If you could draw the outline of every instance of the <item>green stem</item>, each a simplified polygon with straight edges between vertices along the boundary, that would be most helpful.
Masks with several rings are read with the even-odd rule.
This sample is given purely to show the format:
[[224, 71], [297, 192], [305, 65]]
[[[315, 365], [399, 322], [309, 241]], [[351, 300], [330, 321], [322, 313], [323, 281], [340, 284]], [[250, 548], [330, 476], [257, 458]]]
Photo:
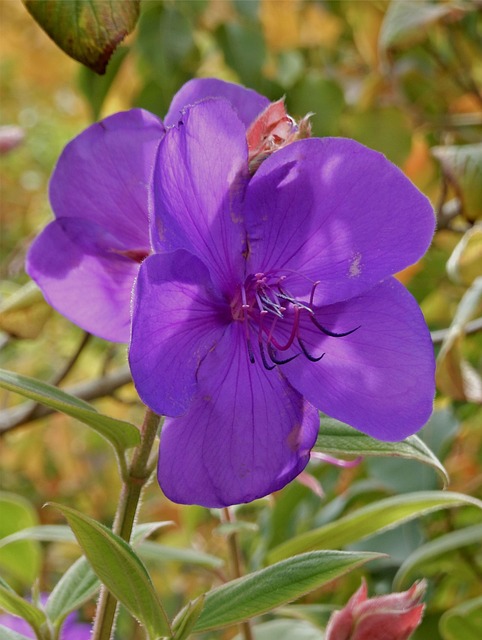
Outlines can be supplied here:
[[[227, 536], [228, 545], [231, 567], [231, 572], [234, 579], [239, 578], [243, 576], [242, 568], [241, 555], [238, 543], [237, 534], [233, 532]], [[249, 620], [239, 624], [244, 640], [254, 640]], [[229, 508], [223, 508], [221, 512], [221, 517], [222, 521], [230, 523], [235, 522], [235, 520]]]
[[[142, 491], [148, 480], [152, 471], [152, 467], [149, 463], [150, 455], [157, 433], [160, 417], [147, 408], [141, 430], [141, 442], [135, 450], [128, 468], [128, 473], [124, 475], [120, 497], [112, 531], [129, 543], [139, 505]], [[110, 640], [113, 630], [117, 607], [117, 601], [107, 589], [103, 586], [99, 597], [93, 631], [92, 640]]]

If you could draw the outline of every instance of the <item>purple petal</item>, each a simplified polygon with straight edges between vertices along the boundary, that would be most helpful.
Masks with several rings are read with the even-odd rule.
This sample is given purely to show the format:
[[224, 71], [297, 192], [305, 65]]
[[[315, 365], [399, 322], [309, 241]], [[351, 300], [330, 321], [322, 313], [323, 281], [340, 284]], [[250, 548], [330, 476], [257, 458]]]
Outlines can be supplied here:
[[309, 362], [301, 356], [283, 366], [283, 372], [292, 385], [320, 410], [380, 440], [398, 441], [414, 433], [424, 425], [431, 413], [434, 394], [434, 356], [430, 335], [416, 301], [398, 281], [391, 278], [357, 298], [322, 308], [315, 313], [318, 322], [332, 332], [341, 333], [359, 327], [356, 331], [345, 337], [328, 337], [318, 330], [305, 314], [299, 334], [312, 355], [326, 354], [318, 363]]
[[142, 264], [136, 286], [133, 307], [132, 332], [129, 359], [134, 382], [141, 399], [157, 413], [177, 416], [186, 411], [197, 388], [196, 375], [200, 361], [220, 338], [229, 318], [229, 308], [214, 290], [207, 270], [200, 260], [184, 251], [178, 251], [171, 254], [153, 255]]
[[317, 411], [304, 400], [286, 381], [277, 369], [267, 372], [261, 367], [250, 363], [247, 356], [243, 323], [233, 322], [226, 331], [221, 341], [204, 359], [198, 371], [198, 391], [187, 414], [181, 418], [165, 420], [161, 436], [158, 478], [162, 489], [171, 500], [184, 504], [197, 504], [209, 507], [222, 507], [254, 500], [282, 488], [303, 470], [309, 459], [309, 452], [316, 439], [319, 423]]
[[95, 222], [109, 231], [129, 248], [149, 247], [148, 200], [148, 191], [158, 145], [164, 133], [164, 126], [155, 116], [139, 108], [130, 111], [118, 113], [88, 128], [66, 146], [58, 161], [50, 182], [50, 200], [56, 217], [79, 217]]
[[[300, 140], [279, 151], [266, 160], [254, 176], [247, 191], [245, 215], [250, 249], [248, 272], [254, 273], [275, 270], [292, 276], [292, 290], [297, 286], [296, 294], [305, 293], [311, 286], [309, 282], [319, 281], [315, 298], [317, 304], [329, 304], [355, 296], [419, 259], [429, 246], [433, 234], [435, 221], [430, 203], [397, 168], [382, 155], [354, 141], [340, 138]], [[304, 276], [305, 283], [293, 284], [293, 271]]]
[[205, 98], [214, 97], [226, 98], [235, 108], [239, 117], [247, 129], [252, 122], [269, 104], [269, 100], [265, 97], [252, 90], [236, 84], [212, 78], [191, 79], [177, 92], [172, 101], [168, 112], [164, 120], [166, 126], [177, 125], [181, 117], [181, 113], [186, 106], [192, 105]]
[[27, 259], [26, 268], [29, 275], [38, 283], [50, 305], [85, 330], [105, 339], [120, 342], [128, 342], [130, 327], [130, 303], [132, 287], [139, 268], [139, 262], [123, 255], [123, 248], [121, 243], [93, 221], [73, 218], [60, 218], [47, 226], [31, 246]]
[[213, 279], [227, 292], [239, 281], [244, 268], [243, 249], [245, 238], [240, 201], [243, 195], [247, 165], [247, 146], [244, 126], [229, 103], [222, 99], [209, 99], [187, 110], [179, 127], [168, 130], [159, 150], [154, 177], [154, 206], [159, 235], [155, 244], [157, 250], [164, 251], [186, 249], [201, 258], [209, 269]]
[[0, 614], [0, 624], [14, 632], [21, 634], [27, 638], [35, 639], [36, 635], [31, 626], [23, 619], [13, 615], [4, 613], [6, 614]]

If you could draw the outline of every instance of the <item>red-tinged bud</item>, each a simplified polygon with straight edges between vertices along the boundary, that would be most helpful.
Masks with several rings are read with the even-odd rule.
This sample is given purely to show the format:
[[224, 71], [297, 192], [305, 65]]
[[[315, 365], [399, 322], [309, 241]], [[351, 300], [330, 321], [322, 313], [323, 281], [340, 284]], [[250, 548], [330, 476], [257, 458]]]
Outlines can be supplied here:
[[290, 143], [300, 139], [310, 137], [311, 133], [311, 127], [309, 121], [310, 114], [306, 116], [298, 123], [287, 114], [284, 103], [284, 97], [267, 107], [250, 126], [247, 132], [247, 138], [249, 153], [249, 170], [252, 174], [269, 155]]
[[352, 597], [343, 609], [334, 613], [331, 617], [326, 630], [325, 640], [408, 640], [411, 635], [421, 622], [424, 606], [421, 602], [426, 589], [426, 581], [415, 583], [408, 591], [367, 599], [367, 583], [363, 581], [361, 587]]
[[13, 125], [6, 125], [0, 127], [0, 155], [4, 155], [8, 153], [15, 148], [22, 144], [24, 140], [25, 135], [23, 130], [21, 127]]

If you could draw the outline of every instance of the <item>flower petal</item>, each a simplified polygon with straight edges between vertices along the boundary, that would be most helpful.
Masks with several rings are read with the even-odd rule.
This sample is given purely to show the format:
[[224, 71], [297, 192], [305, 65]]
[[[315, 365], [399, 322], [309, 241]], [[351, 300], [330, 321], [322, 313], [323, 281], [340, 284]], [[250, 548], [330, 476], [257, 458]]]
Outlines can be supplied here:
[[232, 322], [215, 349], [206, 356], [198, 371], [198, 391], [187, 414], [178, 419], [166, 420], [161, 435], [158, 477], [162, 489], [171, 500], [184, 504], [197, 504], [209, 507], [222, 507], [254, 500], [282, 488], [303, 470], [309, 459], [309, 452], [316, 439], [319, 425], [318, 413], [291, 387], [277, 370], [267, 372], [259, 366], [249, 363], [246, 351], [244, 328], [241, 322]]
[[236, 84], [213, 78], [203, 78], [201, 79], [193, 79], [184, 84], [182, 88], [177, 92], [172, 101], [168, 112], [164, 120], [166, 126], [176, 125], [181, 118], [181, 114], [185, 107], [196, 103], [205, 98], [214, 97], [221, 97], [226, 99], [232, 104], [241, 120], [247, 128], [252, 122], [269, 104], [269, 100], [255, 91]]
[[184, 251], [178, 251], [171, 254], [153, 255], [142, 264], [136, 285], [133, 306], [132, 331], [129, 360], [134, 383], [142, 400], [157, 413], [177, 416], [186, 411], [197, 388], [196, 375], [199, 364], [206, 354], [220, 338], [229, 318], [229, 308], [214, 290], [207, 270], [200, 260]]
[[47, 301], [58, 311], [80, 327], [104, 339], [119, 342], [127, 342], [129, 338], [130, 318], [130, 303], [132, 287], [139, 268], [139, 262], [123, 254], [123, 245], [101, 226], [92, 221], [75, 218], [60, 218], [47, 226], [33, 243], [27, 256], [26, 269], [42, 290]]
[[149, 248], [148, 191], [158, 145], [164, 133], [164, 126], [155, 116], [139, 108], [130, 111], [118, 113], [88, 128], [67, 145], [59, 159], [50, 182], [50, 201], [56, 217], [77, 217], [96, 222], [110, 232], [128, 248]]
[[162, 252], [178, 249], [185, 249], [201, 258], [210, 271], [213, 279], [227, 292], [233, 288], [244, 268], [243, 247], [245, 233], [240, 209], [247, 167], [247, 154], [246, 131], [231, 105], [225, 99], [208, 99], [187, 110], [179, 127], [168, 130], [159, 150], [154, 177], [154, 206], [159, 235], [154, 247]]
[[359, 327], [355, 332], [343, 337], [328, 337], [318, 330], [305, 314], [300, 333], [307, 348], [313, 355], [326, 354], [319, 362], [308, 362], [301, 356], [283, 366], [283, 372], [292, 385], [320, 410], [380, 440], [398, 441], [414, 433], [424, 425], [431, 413], [434, 394], [434, 356], [430, 336], [421, 312], [415, 300], [399, 282], [391, 278], [359, 297], [320, 309], [315, 314], [318, 322], [330, 331], [340, 333]]
[[382, 155], [352, 140], [337, 138], [313, 139], [296, 142], [279, 151], [266, 160], [254, 176], [247, 191], [245, 216], [250, 250], [248, 271], [253, 273], [274, 270], [288, 274], [295, 272], [303, 275], [305, 284], [300, 280], [295, 294], [306, 293], [314, 281], [321, 281], [316, 290], [315, 302], [320, 305], [345, 300], [367, 290], [377, 283], [419, 259], [429, 246], [433, 234], [435, 221], [430, 203], [397, 168]]

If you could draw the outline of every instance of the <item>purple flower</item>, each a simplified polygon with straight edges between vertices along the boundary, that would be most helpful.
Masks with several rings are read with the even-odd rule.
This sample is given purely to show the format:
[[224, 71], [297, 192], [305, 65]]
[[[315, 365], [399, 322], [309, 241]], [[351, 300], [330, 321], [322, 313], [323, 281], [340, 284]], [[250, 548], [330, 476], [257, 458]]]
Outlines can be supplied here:
[[135, 290], [129, 358], [134, 381], [142, 400], [158, 413], [170, 416], [162, 428], [158, 477], [165, 494], [176, 502], [217, 507], [250, 501], [282, 488], [305, 468], [318, 432], [318, 409], [380, 440], [397, 441], [417, 431], [430, 416], [434, 392], [434, 359], [429, 333], [415, 300], [392, 275], [420, 258], [429, 246], [434, 228], [434, 214], [428, 201], [387, 158], [351, 140], [336, 138], [298, 140], [269, 155], [250, 178], [245, 124], [225, 99], [207, 99], [186, 110], [179, 125], [168, 129], [160, 145], [153, 179], [153, 246], [156, 252], [142, 263]]
[[[91, 333], [112, 341], [127, 342], [129, 338], [131, 291], [141, 263], [151, 252], [148, 193], [156, 151], [165, 131], [164, 124], [155, 116], [139, 108], [113, 115], [90, 127], [68, 144], [59, 159], [50, 182], [50, 201], [56, 218], [42, 232], [33, 244], [28, 255], [26, 268], [29, 274], [38, 284], [50, 304], [73, 322]], [[176, 124], [182, 107], [208, 96], [223, 96], [232, 102], [246, 127], [269, 103], [266, 98], [241, 86], [211, 79], [189, 81], [175, 96], [164, 123], [168, 125]]]

